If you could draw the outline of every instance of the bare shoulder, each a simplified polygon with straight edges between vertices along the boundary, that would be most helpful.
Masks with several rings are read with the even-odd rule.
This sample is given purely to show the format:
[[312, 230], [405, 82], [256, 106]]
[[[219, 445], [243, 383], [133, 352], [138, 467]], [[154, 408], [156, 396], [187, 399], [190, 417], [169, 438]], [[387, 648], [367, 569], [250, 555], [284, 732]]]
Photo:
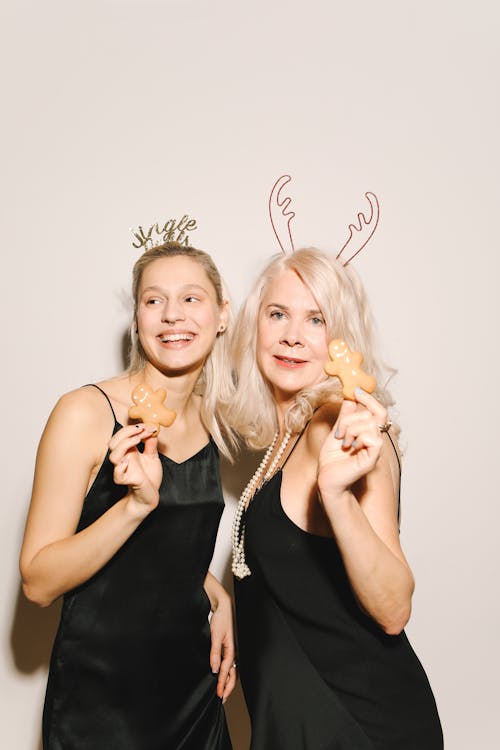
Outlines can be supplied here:
[[97, 388], [85, 386], [69, 392], [60, 397], [53, 410], [50, 419], [63, 420], [67, 428], [78, 427], [79, 429], [92, 428], [112, 424], [113, 420], [110, 408], [104, 396]]
[[319, 452], [324, 442], [334, 426], [339, 414], [341, 403], [328, 401], [316, 410], [306, 431], [306, 439], [309, 452], [314, 455], [319, 455]]
[[122, 424], [127, 424], [128, 418], [128, 411], [133, 402], [132, 397], [132, 393], [137, 382], [129, 372], [125, 371], [117, 376], [106, 380], [100, 381], [96, 384], [108, 397], [111, 401], [115, 410], [118, 422]]

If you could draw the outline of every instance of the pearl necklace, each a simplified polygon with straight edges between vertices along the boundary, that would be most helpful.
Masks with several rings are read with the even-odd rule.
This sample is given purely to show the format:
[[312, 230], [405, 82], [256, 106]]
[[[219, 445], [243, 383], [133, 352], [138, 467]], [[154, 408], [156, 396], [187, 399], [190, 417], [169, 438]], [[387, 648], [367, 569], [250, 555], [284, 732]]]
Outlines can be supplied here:
[[[245, 529], [242, 525], [243, 514], [257, 487], [278, 439], [279, 432], [277, 431], [259, 466], [252, 477], [241, 495], [237, 505], [232, 531], [232, 572], [239, 579], [249, 576], [251, 572], [245, 560], [245, 553], [244, 549], [245, 541]], [[286, 448], [291, 436], [290, 430], [287, 430], [272, 462], [263, 477], [262, 484], [269, 480], [273, 475]]]

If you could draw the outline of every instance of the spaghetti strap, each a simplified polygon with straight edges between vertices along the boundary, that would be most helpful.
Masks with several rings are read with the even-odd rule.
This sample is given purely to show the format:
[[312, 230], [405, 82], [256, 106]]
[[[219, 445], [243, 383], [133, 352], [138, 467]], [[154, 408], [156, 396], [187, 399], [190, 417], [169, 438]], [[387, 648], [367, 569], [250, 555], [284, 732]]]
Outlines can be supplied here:
[[388, 431], [386, 432], [387, 436], [389, 439], [394, 450], [399, 469], [400, 477], [402, 471], [400, 459], [395, 445], [393, 440]]
[[98, 386], [98, 385], [91, 383], [92, 384], [87, 384], [83, 387], [93, 387], [100, 391], [104, 396], [108, 402], [115, 422], [115, 427], [118, 423], [119, 424], [114, 410], [110, 399], [103, 389]]
[[310, 420], [308, 420], [302, 429], [300, 433], [288, 455], [285, 459], [285, 460], [281, 466], [282, 471], [284, 467], [295, 449], [310, 422]]
[[398, 527], [400, 526], [401, 520], [401, 475], [402, 471], [401, 462], [395, 445], [393, 440], [388, 431], [387, 430], [386, 434], [389, 439], [394, 451], [398, 465], [399, 469], [399, 478], [400, 478], [398, 490], [398, 502], [397, 513]]

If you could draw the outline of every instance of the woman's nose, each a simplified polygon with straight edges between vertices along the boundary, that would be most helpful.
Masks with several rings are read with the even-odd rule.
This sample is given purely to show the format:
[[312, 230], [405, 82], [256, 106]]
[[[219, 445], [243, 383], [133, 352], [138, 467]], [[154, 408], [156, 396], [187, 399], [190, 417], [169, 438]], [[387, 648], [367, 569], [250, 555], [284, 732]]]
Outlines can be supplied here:
[[279, 342], [292, 348], [296, 346], [303, 346], [303, 337], [300, 330], [300, 327], [292, 322], [290, 322], [287, 326], [282, 335]]
[[165, 303], [162, 313], [162, 322], [173, 325], [178, 321], [184, 319], [184, 313], [181, 306], [177, 302], [170, 300]]

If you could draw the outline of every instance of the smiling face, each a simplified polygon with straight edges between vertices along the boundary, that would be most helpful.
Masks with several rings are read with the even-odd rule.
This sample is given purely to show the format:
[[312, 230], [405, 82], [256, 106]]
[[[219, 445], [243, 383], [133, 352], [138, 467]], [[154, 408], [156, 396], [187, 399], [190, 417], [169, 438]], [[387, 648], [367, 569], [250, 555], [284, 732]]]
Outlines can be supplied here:
[[309, 289], [293, 270], [285, 270], [269, 283], [262, 300], [258, 317], [257, 360], [261, 373], [270, 385], [277, 403], [285, 405], [292, 400], [299, 391], [325, 380], [324, 365], [328, 358], [327, 333], [325, 320], [317, 302]]
[[201, 369], [214, 344], [217, 333], [227, 325], [227, 304], [219, 306], [214, 286], [201, 265], [185, 255], [176, 255], [171, 257], [159, 258], [151, 262], [144, 268], [139, 286], [136, 318], [140, 343], [148, 361], [159, 370], [167, 374], [171, 372], [177, 373], [190, 372]]

